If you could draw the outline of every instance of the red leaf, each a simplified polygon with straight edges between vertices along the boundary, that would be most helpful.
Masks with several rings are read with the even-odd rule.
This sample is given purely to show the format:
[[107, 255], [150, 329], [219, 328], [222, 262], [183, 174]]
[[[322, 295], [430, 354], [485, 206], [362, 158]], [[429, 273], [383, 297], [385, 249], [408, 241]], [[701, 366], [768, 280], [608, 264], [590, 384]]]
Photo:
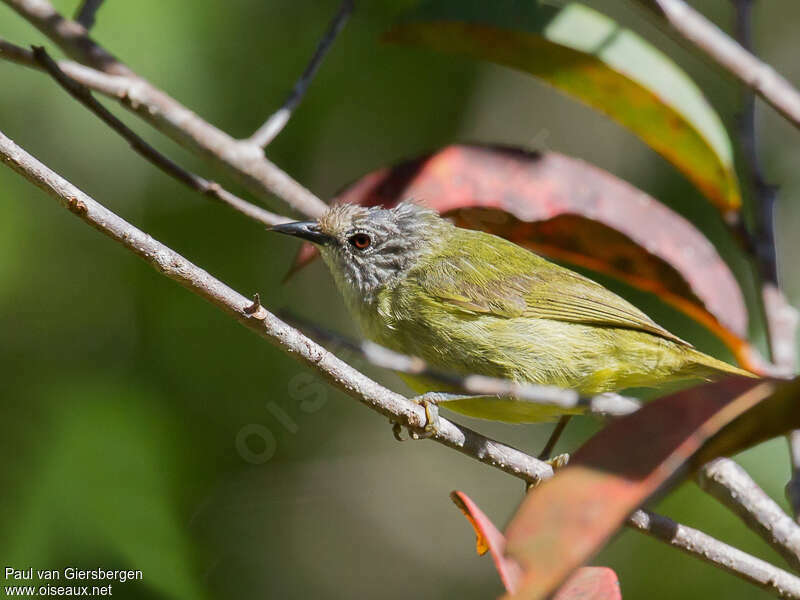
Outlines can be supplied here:
[[467, 518], [475, 530], [476, 538], [476, 550], [480, 556], [490, 551], [496, 567], [506, 590], [511, 593], [515, 592], [519, 584], [522, 574], [522, 570], [514, 560], [505, 556], [505, 539], [503, 535], [490, 520], [467, 495], [459, 491], [453, 491], [450, 495], [451, 499]]
[[[691, 223], [655, 199], [609, 173], [583, 162], [557, 153], [529, 153], [514, 149], [455, 145], [424, 157], [372, 172], [345, 189], [335, 200], [359, 204], [391, 206], [404, 199], [415, 199], [454, 219], [458, 225], [493, 232], [546, 256], [605, 273], [656, 295], [711, 330], [731, 349], [743, 366], [758, 370], [746, 340], [747, 312], [737, 281], [709, 241]], [[309, 247], [302, 250], [293, 271], [313, 260], [317, 253]]]
[[[518, 563], [505, 555], [505, 538], [493, 523], [467, 495], [459, 491], [453, 491], [449, 496], [466, 517], [474, 529], [476, 536], [476, 550], [480, 556], [490, 551], [496, 567], [505, 588], [510, 593], [514, 593], [518, 587], [523, 573]], [[621, 600], [618, 580], [613, 570], [605, 567], [585, 567], [577, 570], [554, 596], [554, 600]]]
[[723, 452], [733, 452], [764, 438], [800, 426], [800, 405], [797, 401], [798, 382], [780, 384], [774, 381], [731, 378], [716, 383], [693, 388], [657, 400], [633, 414], [615, 421], [590, 440], [572, 458], [570, 465], [528, 495], [507, 529], [507, 552], [526, 570], [522, 587], [515, 598], [546, 598], [573, 571], [598, 551], [631, 513], [658, 490], [663, 489], [688, 471], [687, 462], [702, 448], [697, 457], [707, 461]]

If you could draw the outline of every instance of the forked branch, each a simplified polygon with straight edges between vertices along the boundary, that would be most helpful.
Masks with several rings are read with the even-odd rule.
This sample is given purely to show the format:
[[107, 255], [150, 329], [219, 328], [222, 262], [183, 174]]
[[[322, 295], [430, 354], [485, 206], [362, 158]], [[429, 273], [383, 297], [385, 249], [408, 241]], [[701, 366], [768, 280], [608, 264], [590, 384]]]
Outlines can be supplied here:
[[158, 151], [145, 141], [94, 98], [87, 88], [64, 73], [43, 47], [34, 47], [33, 48], [33, 59], [54, 78], [57, 83], [128, 142], [131, 148], [163, 172], [179, 181], [191, 189], [222, 202], [240, 213], [264, 225], [271, 226], [288, 221], [288, 218], [272, 213], [237, 196], [222, 187], [218, 183], [208, 180], [185, 169]]
[[[311, 217], [319, 216], [327, 207], [321, 200], [265, 157], [262, 149], [254, 144], [237, 140], [209, 123], [135, 73], [94, 41], [83, 26], [60, 15], [48, 0], [2, 0], [58, 45], [68, 56], [96, 70], [81, 72], [87, 79], [82, 79], [64, 68], [67, 73], [89, 88], [111, 94], [126, 107], [189, 150], [209, 159], [243, 184], [256, 197], [271, 201], [274, 194], [296, 211]], [[24, 63], [24, 58], [17, 53], [3, 52], [17, 62]], [[119, 76], [120, 79], [99, 78], [100, 74]], [[95, 84], [102, 85], [106, 89], [100, 90]]]

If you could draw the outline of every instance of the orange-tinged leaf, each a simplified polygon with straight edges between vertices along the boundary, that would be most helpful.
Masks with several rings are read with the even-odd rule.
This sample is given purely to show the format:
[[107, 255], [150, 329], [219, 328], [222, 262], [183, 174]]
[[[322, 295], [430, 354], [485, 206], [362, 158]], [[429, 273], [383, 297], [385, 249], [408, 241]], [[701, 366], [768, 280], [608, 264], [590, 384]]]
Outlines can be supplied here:
[[[577, 159], [556, 153], [533, 153], [507, 148], [454, 145], [428, 155], [369, 173], [341, 192], [335, 200], [359, 204], [391, 206], [404, 199], [415, 199], [452, 218], [458, 225], [488, 231], [509, 239], [551, 258], [613, 276], [639, 289], [653, 293], [710, 330], [730, 348], [744, 367], [759, 370], [747, 341], [747, 312], [738, 283], [711, 243], [689, 221], [635, 187], [605, 171]], [[294, 271], [318, 255], [310, 245], [302, 249]]]
[[529, 494], [506, 530], [507, 551], [525, 570], [524, 583], [513, 598], [535, 599], [548, 597], [570, 573], [596, 553], [631, 513], [655, 493], [673, 485], [695, 465], [725, 453], [730, 453], [800, 426], [800, 379], [791, 382], [731, 378], [718, 382], [693, 388], [657, 400], [633, 414], [613, 422], [574, 454], [569, 465]]
[[602, 112], [630, 130], [673, 164], [724, 212], [739, 210], [741, 202], [730, 139], [720, 119], [691, 78], [667, 56], [638, 35], [591, 8], [572, 1], [558, 7], [549, 2], [505, 0], [429, 0], [385, 35], [387, 40], [490, 61], [526, 72]]
[[[480, 556], [490, 551], [504, 587], [510, 593], [514, 593], [518, 588], [522, 575], [522, 570], [516, 562], [505, 554], [505, 539], [503, 535], [493, 523], [469, 496], [459, 491], [453, 491], [450, 495], [452, 500], [470, 522], [476, 534], [476, 550]], [[618, 579], [613, 570], [605, 567], [585, 567], [577, 570], [565, 583], [554, 596], [554, 600], [621, 600]]]
[[476, 536], [476, 549], [479, 555], [490, 552], [503, 584], [507, 591], [513, 593], [517, 589], [522, 573], [518, 564], [512, 559], [505, 556], [505, 539], [503, 535], [492, 522], [467, 495], [459, 491], [453, 491], [450, 495], [451, 499], [466, 517], [474, 529]]

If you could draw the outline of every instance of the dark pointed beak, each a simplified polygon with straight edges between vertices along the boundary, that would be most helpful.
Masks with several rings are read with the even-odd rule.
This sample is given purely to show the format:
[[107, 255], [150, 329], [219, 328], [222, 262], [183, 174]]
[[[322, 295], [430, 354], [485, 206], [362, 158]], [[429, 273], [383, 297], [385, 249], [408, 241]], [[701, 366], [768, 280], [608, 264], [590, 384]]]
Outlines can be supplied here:
[[316, 221], [308, 221], [304, 222], [292, 222], [275, 225], [268, 230], [300, 238], [319, 245], [327, 244], [332, 238], [328, 235], [320, 231]]

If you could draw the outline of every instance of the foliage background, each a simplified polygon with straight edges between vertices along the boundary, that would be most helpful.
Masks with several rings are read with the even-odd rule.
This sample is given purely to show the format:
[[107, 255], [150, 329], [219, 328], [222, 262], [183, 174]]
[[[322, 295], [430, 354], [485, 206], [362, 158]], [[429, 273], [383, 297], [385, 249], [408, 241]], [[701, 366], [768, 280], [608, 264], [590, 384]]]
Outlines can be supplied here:
[[[472, 531], [446, 495], [454, 488], [468, 493], [500, 524], [511, 515], [523, 495], [520, 482], [431, 443], [396, 444], [385, 421], [312, 378], [304, 368], [70, 216], [9, 170], [0, 170], [0, 396], [3, 432], [0, 436], [0, 563], [5, 567], [62, 568], [66, 566], [143, 569], [145, 582], [114, 585], [114, 595], [129, 598], [319, 597], [496, 597], [501, 589], [491, 561], [475, 557]], [[379, 35], [410, 2], [362, 1], [290, 125], [270, 147], [268, 156], [323, 197], [373, 168], [456, 141], [498, 142], [565, 152], [611, 170], [679, 211], [707, 232], [747, 287], [749, 274], [738, 251], [727, 240], [715, 210], [676, 171], [630, 134], [601, 116], [521, 74], [500, 67], [379, 43]], [[104, 126], [42, 75], [0, 61], [0, 129], [107, 206], [241, 291], [259, 292], [267, 307], [284, 307], [347, 332], [354, 332], [324, 267], [315, 264], [285, 286], [279, 284], [296, 247], [220, 206], [213, 205], [151, 168]], [[93, 34], [117, 55], [211, 122], [238, 136], [248, 135], [283, 100], [336, 8], [334, 0], [172, 2], [107, 0]], [[759, 598], [755, 588], [634, 532], [624, 531], [595, 561], [614, 567], [629, 598]], [[787, 293], [795, 305], [800, 304], [800, 277], [792, 262], [799, 248], [800, 134], [759, 106], [763, 155], [769, 180], [782, 185], [778, 230]], [[592, 0], [587, 3], [636, 28], [693, 74], [733, 133], [739, 98], [734, 82], [659, 31], [646, 14], [622, 0]], [[781, 565], [781, 559], [691, 482], [657, 505], [658, 510]], [[772, 0], [756, 5], [755, 36], [759, 53], [792, 81], [800, 80], [796, 35], [800, 6], [790, 0]], [[739, 457], [758, 482], [781, 503], [789, 469], [785, 442], [777, 439]], [[611, 284], [676, 333], [725, 358], [724, 349], [701, 329], [651, 297]], [[276, 439], [273, 457], [261, 465], [248, 464], [237, 450], [237, 434], [250, 423], [266, 427]], [[516, 427], [475, 421], [478, 430], [533, 451], [543, 443], [550, 426]], [[195, 171], [230, 182], [114, 106], [147, 139]], [[5, 6], [0, 4], [0, 33], [16, 43], [45, 41]], [[708, 0], [694, 4], [722, 25], [732, 21], [729, 3]], [[570, 428], [562, 448], [573, 448], [598, 427], [586, 418]], [[276, 405], [292, 418], [297, 430], [288, 430], [273, 414]], [[393, 376], [365, 369], [397, 390], [403, 387]], [[55, 1], [56, 7], [70, 15], [77, 2]]]

